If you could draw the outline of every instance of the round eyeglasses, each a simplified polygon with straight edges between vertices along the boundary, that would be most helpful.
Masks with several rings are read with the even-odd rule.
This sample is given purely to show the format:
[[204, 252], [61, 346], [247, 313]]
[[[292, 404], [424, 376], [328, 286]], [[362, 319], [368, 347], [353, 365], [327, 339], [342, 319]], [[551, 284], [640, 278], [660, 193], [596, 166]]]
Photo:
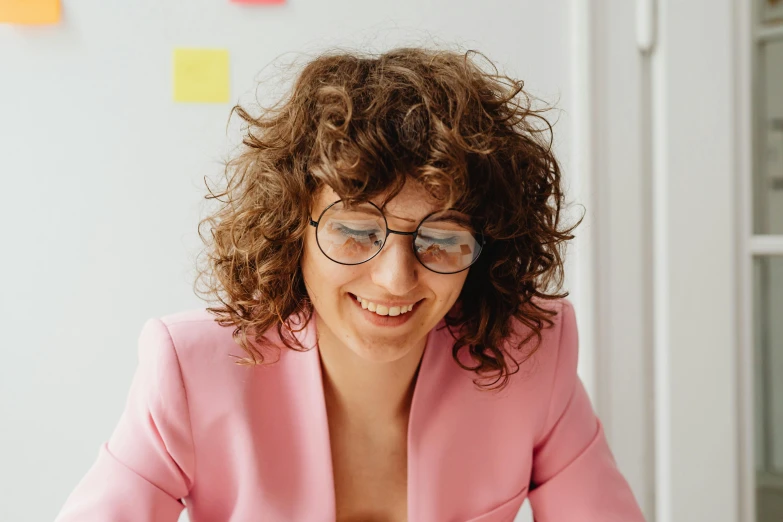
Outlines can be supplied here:
[[348, 207], [341, 199], [325, 208], [317, 221], [310, 220], [309, 224], [316, 228], [317, 244], [325, 256], [334, 262], [345, 265], [356, 265], [369, 261], [381, 251], [390, 233], [412, 237], [413, 253], [423, 266], [436, 273], [451, 274], [465, 270], [475, 263], [485, 243], [483, 234], [472, 226], [469, 219], [454, 210], [447, 210], [435, 212], [425, 217], [413, 232], [406, 232], [389, 229], [384, 213], [373, 203], [367, 202]]

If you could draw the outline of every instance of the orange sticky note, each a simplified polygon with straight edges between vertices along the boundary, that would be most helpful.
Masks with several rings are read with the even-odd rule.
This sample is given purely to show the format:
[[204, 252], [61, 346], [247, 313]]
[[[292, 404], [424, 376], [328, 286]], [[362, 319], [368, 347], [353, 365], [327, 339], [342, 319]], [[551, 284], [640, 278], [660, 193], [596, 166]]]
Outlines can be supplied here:
[[189, 49], [181, 48], [174, 50], [173, 60], [174, 64], [173, 78], [174, 86], [174, 100], [178, 102], [223, 103], [228, 102], [230, 97], [229, 78], [229, 54], [227, 49]]
[[0, 0], [0, 23], [5, 23], [29, 25], [35, 25], [54, 24], [59, 22], [61, 17], [61, 7], [60, 0]]

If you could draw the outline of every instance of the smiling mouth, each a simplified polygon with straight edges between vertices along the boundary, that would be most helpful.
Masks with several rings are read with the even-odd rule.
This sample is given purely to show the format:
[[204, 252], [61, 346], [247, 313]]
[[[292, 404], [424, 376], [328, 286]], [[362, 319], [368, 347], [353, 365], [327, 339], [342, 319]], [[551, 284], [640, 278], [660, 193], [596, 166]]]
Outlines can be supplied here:
[[362, 308], [379, 316], [397, 316], [404, 315], [413, 311], [418, 302], [405, 305], [393, 306], [388, 306], [380, 304], [377, 304], [354, 294], [350, 294], [361, 306]]

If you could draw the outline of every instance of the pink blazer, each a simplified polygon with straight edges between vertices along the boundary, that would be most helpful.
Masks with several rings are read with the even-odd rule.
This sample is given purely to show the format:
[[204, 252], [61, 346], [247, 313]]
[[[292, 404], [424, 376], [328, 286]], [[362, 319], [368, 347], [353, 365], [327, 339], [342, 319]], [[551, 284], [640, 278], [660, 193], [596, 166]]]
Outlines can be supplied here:
[[[219, 326], [204, 309], [148, 320], [139, 337], [139, 361], [125, 409], [110, 439], [100, 447], [96, 461], [69, 497], [56, 520], [60, 522], [175, 522], [186, 506], [191, 522], [326, 522], [336, 520], [329, 434], [321, 378], [320, 359], [315, 341], [315, 320], [300, 334], [305, 346], [316, 346], [305, 353], [284, 349], [278, 361], [270, 366], [249, 368], [236, 365], [230, 354], [245, 356], [231, 337], [232, 328]], [[578, 342], [574, 310], [568, 299], [549, 304], [559, 311], [555, 326], [544, 330], [541, 349], [527, 361], [502, 393], [480, 392], [471, 381], [473, 374], [459, 368], [452, 359], [452, 339], [447, 330], [437, 327], [429, 333], [411, 406], [408, 436], [408, 522], [511, 522], [527, 497], [537, 522], [643, 522], [643, 515], [607, 444], [603, 428], [576, 373]]]

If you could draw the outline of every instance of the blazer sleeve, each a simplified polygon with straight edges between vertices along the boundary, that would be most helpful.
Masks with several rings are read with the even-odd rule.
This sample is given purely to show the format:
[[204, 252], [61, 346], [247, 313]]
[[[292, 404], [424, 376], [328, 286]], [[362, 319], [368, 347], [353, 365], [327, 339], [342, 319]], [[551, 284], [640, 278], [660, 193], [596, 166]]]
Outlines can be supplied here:
[[570, 301], [563, 299], [561, 331], [549, 410], [542, 435], [534, 446], [532, 476], [528, 497], [535, 522], [644, 522], [644, 517], [627, 482], [618, 469], [613, 455], [606, 440], [602, 424], [596, 415], [585, 389], [577, 374], [578, 335], [574, 311]]
[[194, 469], [194, 451], [187, 398], [177, 355], [167, 328], [160, 319], [151, 319], [143, 326], [138, 343], [138, 362], [124, 410], [109, 440], [101, 445], [96, 460], [68, 498], [55, 522], [153, 522], [176, 522], [184, 506], [180, 499], [186, 497], [192, 485]]

